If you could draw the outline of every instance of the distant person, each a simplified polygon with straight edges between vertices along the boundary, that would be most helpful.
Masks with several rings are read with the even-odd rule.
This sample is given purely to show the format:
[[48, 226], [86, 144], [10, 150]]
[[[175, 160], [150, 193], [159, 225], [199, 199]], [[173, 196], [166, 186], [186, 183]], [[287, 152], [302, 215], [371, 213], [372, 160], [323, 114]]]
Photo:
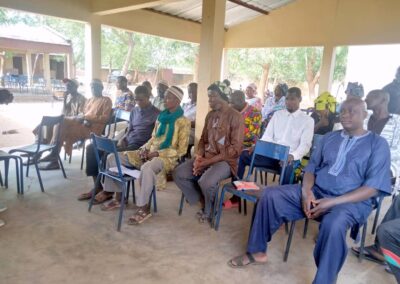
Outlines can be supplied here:
[[89, 99], [85, 105], [83, 113], [72, 117], [65, 117], [60, 129], [60, 143], [55, 151], [52, 151], [45, 159], [50, 162], [45, 166], [41, 166], [41, 169], [46, 170], [50, 170], [59, 169], [58, 156], [62, 146], [63, 146], [67, 155], [72, 155], [72, 147], [74, 143], [82, 139], [89, 139], [91, 131], [99, 136], [103, 131], [106, 124], [109, 120], [112, 109], [112, 104], [111, 99], [102, 95], [103, 87], [104, 89], [102, 82], [98, 79], [93, 79], [90, 84], [92, 93], [92, 98]]
[[262, 103], [260, 98], [258, 97], [257, 96], [257, 86], [253, 83], [252, 83], [248, 85], [245, 92], [246, 96], [246, 102], [250, 105], [251, 105], [260, 110], [262, 109]]
[[396, 114], [400, 114], [400, 67], [398, 67], [398, 68], [395, 75], [395, 79], [390, 83], [383, 88], [383, 90], [390, 94], [390, 98], [389, 109], [389, 113]]
[[197, 94], [198, 84], [194, 82], [193, 82], [189, 84], [187, 88], [188, 94], [190, 100], [189, 102], [182, 105], [183, 110], [184, 112], [184, 116], [190, 120], [191, 124], [191, 129], [189, 141], [189, 146], [190, 146], [194, 145], [195, 131], [196, 112], [197, 98]]
[[327, 133], [332, 131], [335, 123], [336, 115], [335, 117], [336, 107], [336, 99], [328, 92], [322, 92], [314, 101], [314, 108], [313, 112], [311, 116], [314, 120], [314, 134], [323, 135]]
[[132, 92], [128, 87], [128, 81], [126, 77], [124, 76], [119, 76], [117, 77], [116, 86], [117, 90], [116, 95], [114, 106], [115, 109], [119, 109], [123, 110], [128, 111], [130, 112], [135, 106], [135, 101], [134, 96]]
[[143, 81], [141, 85], [142, 85], [148, 88], [148, 89], [150, 93], [150, 100], [153, 101], [154, 97], [153, 98], [152, 90], [153, 88], [151, 83], [147, 80], [145, 81]]
[[163, 111], [165, 109], [164, 102], [164, 98], [166, 90], [169, 88], [167, 81], [163, 80], [162, 80], [158, 82], [157, 87], [157, 96], [154, 98], [153, 105], [159, 109], [161, 111]]
[[227, 79], [225, 79], [221, 82], [224, 83], [226, 85], [227, 89], [226, 88], [227, 92], [226, 90], [228, 96], [230, 96], [232, 93], [233, 92], [231, 87], [229, 86], [231, 86], [231, 82]]
[[[355, 98], [362, 99], [364, 96], [364, 88], [362, 84], [357, 82], [348, 82], [345, 92], [346, 96], [346, 100], [351, 98]], [[337, 112], [340, 113], [342, 104], [343, 103], [339, 104], [337, 108]], [[339, 126], [340, 128], [342, 127], [340, 126]]]
[[281, 84], [277, 84], [274, 91], [273, 96], [268, 98], [262, 109], [262, 116], [263, 120], [267, 119], [271, 119], [268, 117], [274, 112], [285, 108], [285, 97], [287, 93], [288, 89], [288, 87], [286, 83], [279, 83]]

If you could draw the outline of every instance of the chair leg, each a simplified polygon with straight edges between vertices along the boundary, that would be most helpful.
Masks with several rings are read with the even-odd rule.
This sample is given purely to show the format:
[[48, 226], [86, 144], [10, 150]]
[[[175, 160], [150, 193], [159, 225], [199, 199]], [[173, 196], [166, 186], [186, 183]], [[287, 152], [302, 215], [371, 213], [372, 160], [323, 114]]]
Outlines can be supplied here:
[[132, 198], [133, 204], [136, 204], [135, 188], [135, 180], [132, 180], [131, 182], [132, 194]]
[[5, 161], [5, 188], [8, 189], [8, 182], [9, 166], [9, 160], [5, 160], [4, 163]]
[[122, 194], [120, 203], [121, 205], [120, 207], [118, 220], [117, 227], [117, 231], [120, 232], [121, 228], [122, 221], [124, 208], [125, 206], [125, 201], [127, 189], [126, 183], [123, 183], [122, 186]]
[[27, 167], [26, 176], [27, 178], [29, 174], [30, 160], [30, 156], [28, 156]]
[[183, 209], [185, 196], [184, 198], [184, 195], [182, 191], [180, 203], [178, 213], [179, 216], [181, 216]]
[[267, 180], [268, 176], [268, 172], [264, 172], [264, 175], [265, 181], [264, 185], [267, 185], [268, 183], [268, 178]]
[[285, 223], [285, 233], [288, 234], [289, 234], [289, 228], [287, 220]]
[[366, 221], [364, 225], [363, 224], [362, 235], [360, 245], [358, 260], [359, 263], [361, 263], [364, 256], [365, 239], [366, 238], [367, 226], [368, 222]]
[[380, 201], [377, 207], [374, 220], [372, 229], [371, 234], [375, 234], [378, 221], [381, 208], [381, 203]]
[[[260, 171], [258, 172], [260, 175], [260, 183], [263, 184], [264, 184], [263, 173], [264, 172]], [[257, 175], [257, 171], [256, 174]]]
[[67, 156], [65, 151], [64, 153], [64, 161], [66, 161]]
[[21, 157], [18, 157], [17, 160], [19, 161], [20, 175], [20, 194], [23, 195], [24, 193], [24, 183], [23, 179], [24, 181], [23, 168], [23, 162]]
[[292, 221], [291, 223], [290, 230], [288, 238], [284, 255], [283, 261], [286, 262], [287, 262], [288, 257], [292, 240], [296, 221]]
[[212, 217], [211, 222], [211, 228], [214, 228], [215, 226], [216, 214], [218, 214], [218, 203], [219, 187], [216, 192], [214, 197], [214, 201], [213, 205], [211, 219]]
[[[95, 198], [96, 192], [96, 187], [93, 187], [90, 201], [89, 203], [88, 212], [90, 212], [93, 205], [93, 202]], [[98, 174], [97, 178], [96, 179], [96, 183], [94, 184], [99, 184], [101, 179], [102, 174]]]
[[86, 140], [83, 141], [82, 151], [81, 164], [80, 169], [83, 170], [83, 166], [85, 155], [85, 150], [86, 146], [85, 148], [86, 142], [85, 144]]
[[276, 174], [274, 174], [273, 178], [273, 182], [275, 182], [276, 178]]
[[[152, 194], [153, 196], [153, 204], [154, 208], [153, 208], [155, 213], [157, 213], [157, 208], [156, 195], [156, 191], [157, 191], [155, 186], [154, 185]], [[150, 205], [151, 207], [151, 204]]]
[[0, 186], [3, 186], [3, 181], [1, 171], [0, 172]]
[[239, 202], [238, 211], [240, 215], [242, 211], [242, 198], [239, 197]]
[[303, 233], [303, 239], [305, 239], [307, 234], [308, 229], [309, 219], [307, 218], [306, 217], [305, 221]]
[[44, 189], [41, 176], [39, 167], [38, 166], [37, 161], [35, 161], [35, 165], [34, 163], [36, 170], [39, 181], [40, 187], [41, 187], [41, 191], [44, 192]]
[[69, 164], [71, 164], [72, 158], [72, 151], [71, 154], [69, 156]]
[[58, 154], [58, 159], [60, 167], [62, 171], [62, 173], [65, 179], [67, 178], [64, 167], [63, 168], [63, 163], [61, 158]]
[[13, 159], [15, 160], [16, 178], [17, 188], [17, 194], [20, 194], [21, 189], [20, 184], [20, 176], [18, 160], [17, 158]]
[[[223, 202], [225, 193], [225, 188], [223, 188], [221, 192], [221, 196], [220, 197], [218, 209], [217, 211], [216, 220], [214, 226], [214, 228], [217, 232], [219, 228], [219, 224], [222, 213]], [[241, 199], [239, 202], [240, 205], [241, 201]]]
[[244, 215], [247, 216], [247, 200], [244, 199]]

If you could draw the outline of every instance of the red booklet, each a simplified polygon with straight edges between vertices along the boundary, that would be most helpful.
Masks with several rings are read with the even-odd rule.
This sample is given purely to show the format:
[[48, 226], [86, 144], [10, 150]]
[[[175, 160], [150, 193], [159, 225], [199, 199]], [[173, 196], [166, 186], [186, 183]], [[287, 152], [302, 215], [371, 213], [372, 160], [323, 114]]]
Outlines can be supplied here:
[[234, 181], [233, 183], [235, 186], [237, 190], [258, 190], [260, 189], [258, 185], [257, 184], [253, 182], [241, 181]]

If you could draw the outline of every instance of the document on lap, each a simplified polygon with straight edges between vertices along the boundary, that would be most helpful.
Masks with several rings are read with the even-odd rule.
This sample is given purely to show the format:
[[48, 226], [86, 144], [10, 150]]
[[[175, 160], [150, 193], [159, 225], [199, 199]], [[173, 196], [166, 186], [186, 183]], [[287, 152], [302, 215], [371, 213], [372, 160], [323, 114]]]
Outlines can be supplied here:
[[237, 190], [244, 190], [242, 191], [251, 190], [258, 190], [260, 189], [258, 185], [257, 184], [253, 182], [241, 181], [234, 181], [233, 183], [235, 186]]
[[[141, 172], [138, 170], [134, 169], [130, 169], [123, 166], [121, 166], [121, 170], [124, 175], [127, 175], [137, 179], [138, 178], [139, 178]], [[116, 173], [118, 173], [118, 168], [116, 167], [112, 167], [108, 169], [110, 170], [109, 171]]]

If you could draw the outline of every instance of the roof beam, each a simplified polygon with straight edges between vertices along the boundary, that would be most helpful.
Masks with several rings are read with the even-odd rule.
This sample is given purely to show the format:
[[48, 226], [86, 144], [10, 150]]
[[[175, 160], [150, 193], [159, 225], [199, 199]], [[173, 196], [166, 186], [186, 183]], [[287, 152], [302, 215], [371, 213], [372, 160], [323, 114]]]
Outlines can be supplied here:
[[249, 9], [260, 13], [265, 15], [269, 15], [269, 12], [266, 10], [262, 9], [258, 7], [247, 3], [240, 0], [227, 0], [229, 1], [236, 4], [244, 7]]
[[92, 12], [97, 15], [107, 15], [124, 12], [154, 7], [155, 6], [179, 1], [183, 0], [116, 0], [112, 1], [106, 0], [92, 0]]

